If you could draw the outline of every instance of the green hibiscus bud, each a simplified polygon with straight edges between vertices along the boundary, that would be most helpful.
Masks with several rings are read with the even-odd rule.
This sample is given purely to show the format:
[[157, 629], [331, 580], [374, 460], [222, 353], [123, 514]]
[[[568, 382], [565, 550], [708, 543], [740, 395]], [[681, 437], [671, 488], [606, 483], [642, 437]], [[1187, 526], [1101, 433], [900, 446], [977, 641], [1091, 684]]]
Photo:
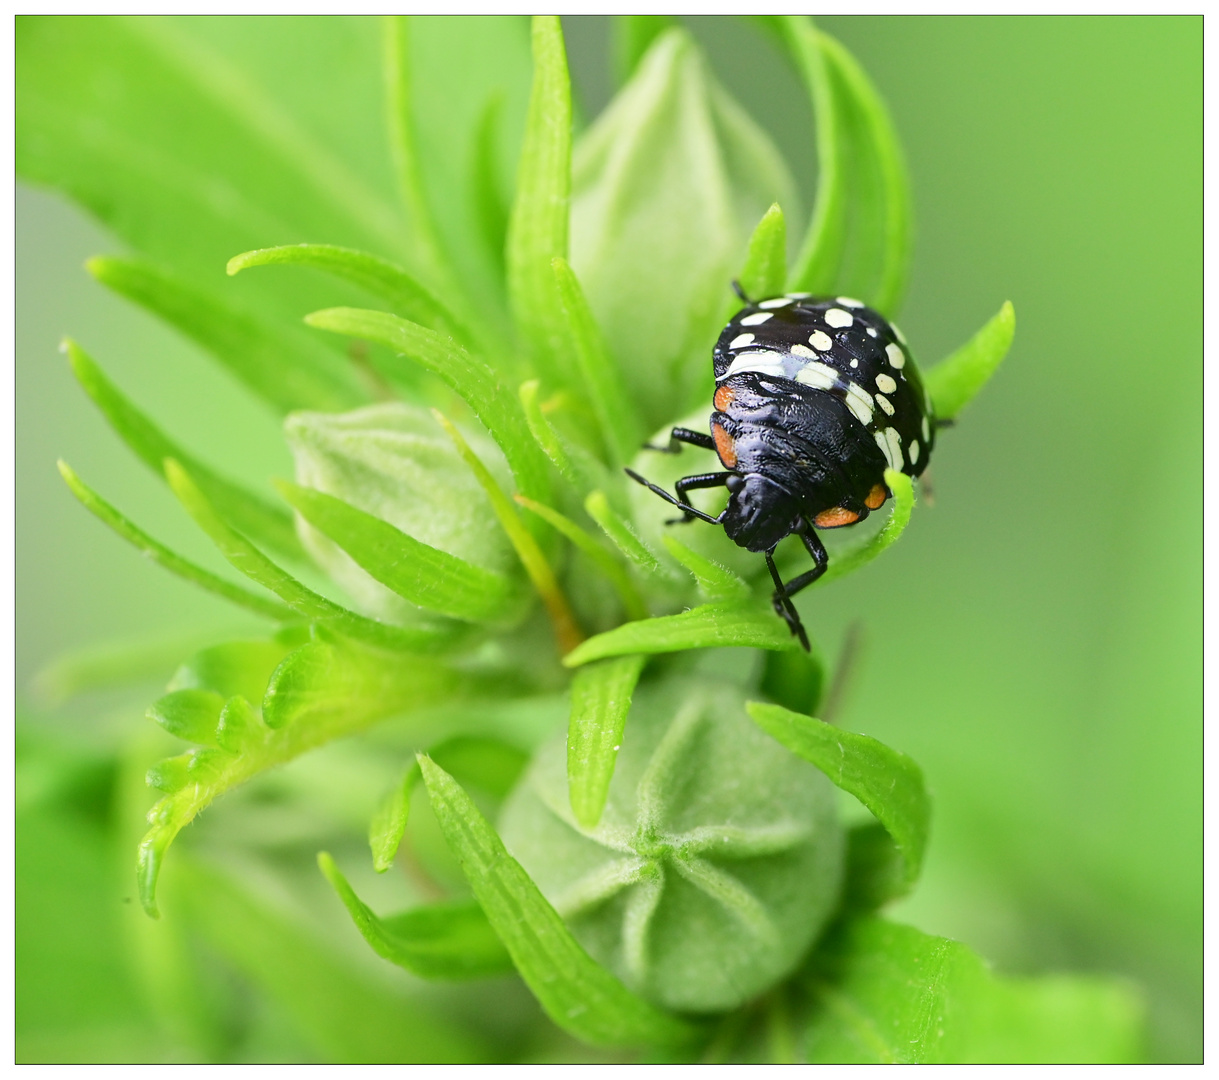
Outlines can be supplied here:
[[[294, 412], [285, 420], [285, 433], [295, 460], [297, 483], [335, 496], [393, 525], [414, 538], [488, 570], [512, 575], [519, 565], [483, 489], [427, 408], [396, 402], [371, 406], [341, 414]], [[411, 621], [419, 614], [414, 607], [368, 575], [343, 550], [298, 516], [297, 527], [307, 551], [334, 581], [339, 583], [365, 613], [396, 622]], [[483, 433], [464, 430], [465, 438], [504, 488], [511, 488], [509, 472], [497, 447]]]
[[639, 691], [633, 704], [604, 814], [595, 829], [578, 826], [568, 801], [565, 737], [545, 745], [504, 808], [499, 828], [506, 844], [566, 920], [587, 950], [637, 991], [663, 1006], [684, 1011], [715, 1011], [733, 1008], [790, 974], [819, 933], [839, 899], [844, 841], [835, 814], [835, 792], [825, 776], [771, 739], [747, 718], [741, 693], [729, 684], [677, 681]]

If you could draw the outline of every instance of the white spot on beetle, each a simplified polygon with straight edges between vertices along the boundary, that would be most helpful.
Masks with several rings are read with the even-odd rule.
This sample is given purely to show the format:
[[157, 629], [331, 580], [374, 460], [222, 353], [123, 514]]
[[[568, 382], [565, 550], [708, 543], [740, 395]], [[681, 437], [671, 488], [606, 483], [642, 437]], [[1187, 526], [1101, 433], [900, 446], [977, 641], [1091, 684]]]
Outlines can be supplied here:
[[904, 366], [906, 359], [904, 352], [898, 345], [891, 343], [886, 346], [886, 354], [891, 365], [896, 369], [900, 369]]
[[880, 394], [876, 394], [876, 400], [877, 402], [888, 416], [893, 416], [895, 411], [894, 407], [890, 401], [884, 396]]
[[896, 381], [889, 375], [882, 373], [877, 375], [875, 381], [879, 389], [886, 393], [893, 393], [897, 387]]
[[877, 332], [874, 327], [869, 327], [865, 330], [869, 336], [873, 338], [877, 338]]
[[871, 424], [874, 416], [873, 407], [873, 400], [870, 394], [854, 383], [849, 383], [847, 389], [846, 403], [851, 412], [866, 426]]
[[795, 375], [795, 380], [801, 383], [817, 389], [828, 389], [834, 386], [837, 380], [837, 372], [832, 368], [822, 363], [814, 361], [804, 365]]
[[899, 433], [892, 427], [885, 429], [885, 436], [890, 448], [892, 460], [896, 462], [894, 468], [899, 470], [902, 468], [903, 460], [901, 448], [901, 438]]
[[817, 355], [813, 350], [802, 344], [797, 343], [791, 346], [790, 350], [792, 354], [806, 358], [815, 359]]
[[744, 317], [740, 321], [740, 325], [745, 326], [756, 326], [766, 322], [773, 317], [773, 312], [757, 312]]
[[812, 333], [809, 338], [810, 343], [817, 349], [824, 352], [833, 348], [833, 340], [821, 330], [817, 330]]
[[900, 467], [894, 460], [891, 448], [885, 434], [893, 429], [886, 429], [882, 431], [877, 431], [873, 433], [875, 441], [882, 452], [889, 467], [896, 470]]
[[792, 302], [792, 298], [785, 296], [770, 299], [760, 302], [757, 306], [763, 309], [775, 309], [790, 305]]
[[751, 371], [785, 378], [785, 372], [781, 354], [771, 351], [754, 351], [739, 353], [733, 360], [727, 371], [720, 379], [725, 379], [738, 373]]
[[908, 449], [908, 454], [911, 465], [916, 465], [917, 463], [920, 451], [920, 445], [918, 441], [914, 439], [911, 443]]
[[786, 294], [787, 298], [794, 300], [800, 300], [809, 298], [812, 294], [808, 292], [794, 292]]
[[863, 302], [849, 297], [840, 296], [836, 298], [838, 303], [848, 308], [862, 308], [865, 306]]
[[847, 328], [853, 325], [854, 321], [854, 317], [847, 311], [840, 308], [830, 308], [825, 312], [824, 317], [826, 323], [832, 327], [837, 328]]
[[921, 423], [921, 428], [924, 442], [930, 442], [930, 427], [928, 417], [924, 416]]
[[743, 333], [734, 338], [729, 344], [729, 348], [733, 349], [742, 348], [753, 344], [756, 336], [752, 333]]
[[850, 362], [850, 368], [858, 368], [859, 362], [857, 358], [853, 358]]

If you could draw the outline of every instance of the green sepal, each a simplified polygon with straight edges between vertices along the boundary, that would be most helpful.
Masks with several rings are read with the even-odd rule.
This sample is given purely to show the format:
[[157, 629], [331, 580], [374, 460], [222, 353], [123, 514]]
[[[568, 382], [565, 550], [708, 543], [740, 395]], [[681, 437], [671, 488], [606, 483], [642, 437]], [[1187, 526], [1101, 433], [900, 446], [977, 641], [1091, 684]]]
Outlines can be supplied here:
[[1009, 351], [1015, 333], [1015, 316], [1013, 306], [1009, 300], [971, 339], [923, 375], [925, 386], [932, 399], [936, 420], [953, 420], [989, 380]]
[[326, 493], [280, 480], [275, 485], [285, 500], [311, 524], [351, 556], [354, 561], [372, 577], [414, 605], [455, 618], [477, 622], [501, 620], [514, 606], [520, 594], [513, 580], [417, 540], [387, 522]]
[[591, 829], [597, 825], [605, 805], [633, 693], [647, 659], [645, 655], [630, 655], [588, 664], [577, 671], [572, 681], [567, 746], [567, 767], [570, 805], [580, 826]]
[[572, 667], [608, 657], [641, 653], [650, 654], [731, 646], [779, 650], [801, 648], [783, 621], [768, 607], [741, 600], [706, 604], [678, 614], [631, 622], [590, 638], [563, 658], [564, 666]]
[[234, 309], [185, 284], [142, 259], [107, 257], [92, 257], [85, 266], [98, 281], [170, 323], [218, 359], [241, 382], [280, 413], [306, 408], [335, 411], [351, 408], [366, 401], [350, 371], [336, 354], [293, 328], [266, 324], [256, 317]]
[[667, 29], [678, 24], [675, 17], [664, 15], [621, 15], [612, 17], [612, 47], [613, 73], [619, 87], [627, 82], [654, 41]]
[[887, 521], [875, 535], [858, 546], [835, 554], [824, 574], [813, 583], [812, 588], [820, 587], [855, 571], [874, 559], [901, 536], [909, 522], [914, 503], [913, 483], [910, 476], [892, 469], [885, 469], [884, 479], [894, 497], [894, 506]]
[[224, 706], [224, 698], [214, 692], [201, 689], [179, 689], [171, 692], [161, 697], [148, 708], [146, 715], [172, 735], [197, 744], [213, 746], [218, 744], [216, 733], [221, 711]]
[[825, 665], [813, 642], [812, 651], [807, 653], [802, 650], [772, 651], [765, 653], [763, 671], [758, 689], [776, 703], [795, 712], [811, 715], [816, 712], [825, 689]]
[[461, 862], [464, 873], [482, 909], [510, 955], [515, 966], [549, 1017], [560, 1027], [583, 1041], [597, 1045], [672, 1044], [688, 1041], [694, 1033], [686, 1023], [655, 1008], [632, 992], [586, 953], [519, 863], [508, 853], [497, 834], [454, 779], [422, 754], [418, 760], [436, 818], [448, 845]]
[[919, 876], [929, 833], [931, 806], [920, 768], [911, 758], [868, 736], [850, 732], [777, 705], [749, 702], [746, 707], [752, 719], [765, 731], [798, 756], [820, 769], [833, 783], [858, 799], [888, 831], [905, 863], [897, 896], [909, 890]]
[[317, 858], [319, 867], [343, 903], [360, 933], [379, 956], [424, 979], [463, 979], [492, 977], [513, 971], [512, 961], [477, 902], [459, 901], [420, 906], [385, 919], [378, 918], [359, 898], [328, 853], [320, 852]]
[[519, 387], [519, 396], [529, 429], [538, 445], [566, 481], [582, 496], [594, 489], [607, 485], [609, 474], [604, 465], [582, 446], [573, 443], [563, 436], [549, 421], [538, 398], [540, 383], [536, 380], [528, 380]]
[[584, 502], [585, 510], [624, 556], [636, 565], [653, 574], [669, 577], [669, 571], [638, 535], [631, 523], [616, 512], [604, 491], [596, 490], [588, 494]]
[[199, 651], [178, 666], [169, 683], [167, 690], [197, 689], [211, 691], [226, 699], [239, 695], [251, 701], [260, 701], [272, 672], [293, 647], [292, 643], [280, 639], [225, 642]]
[[662, 541], [669, 553], [692, 574], [703, 597], [710, 600], [744, 599], [750, 595], [749, 585], [729, 569], [691, 549], [673, 536], [667, 533], [662, 536]]
[[739, 275], [738, 281], [743, 292], [752, 302], [782, 294], [787, 276], [786, 257], [786, 222], [780, 206], [775, 202], [765, 213], [751, 236], [746, 260]]

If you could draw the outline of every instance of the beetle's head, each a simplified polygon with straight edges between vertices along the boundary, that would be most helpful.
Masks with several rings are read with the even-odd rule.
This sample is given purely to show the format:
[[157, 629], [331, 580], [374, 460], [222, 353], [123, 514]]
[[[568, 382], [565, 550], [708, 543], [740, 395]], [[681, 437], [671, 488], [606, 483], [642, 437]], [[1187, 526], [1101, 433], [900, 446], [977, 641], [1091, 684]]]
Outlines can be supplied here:
[[783, 488], [759, 474], [753, 473], [742, 476], [732, 476], [726, 484], [730, 493], [723, 519], [724, 530], [735, 543], [754, 552], [766, 551], [792, 532], [799, 512], [797, 500]]

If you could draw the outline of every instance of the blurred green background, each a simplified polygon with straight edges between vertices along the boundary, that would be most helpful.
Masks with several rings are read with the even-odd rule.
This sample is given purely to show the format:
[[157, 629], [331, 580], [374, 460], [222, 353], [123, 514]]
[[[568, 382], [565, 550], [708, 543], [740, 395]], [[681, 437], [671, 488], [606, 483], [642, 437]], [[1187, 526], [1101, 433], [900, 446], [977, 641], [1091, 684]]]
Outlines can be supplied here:
[[[949, 352], [1010, 298], [1018, 315], [1017, 343], [1000, 374], [939, 444], [933, 471], [936, 506], [919, 510], [905, 540], [878, 563], [802, 604], [809, 625], [832, 651], [852, 621], [865, 624], [863, 660], [841, 721], [912, 754], [934, 789], [936, 816], [925, 880], [893, 916], [967, 942], [1007, 972], [1085, 970], [1126, 975], [1146, 990], [1153, 1060], [1201, 1061], [1202, 1050], [1202, 18], [863, 18], [821, 19], [857, 56], [887, 99], [908, 155], [917, 218], [914, 269], [900, 325], [925, 365]], [[79, 339], [154, 416], [229, 472], [254, 476], [291, 472], [275, 422], [181, 337], [107, 293], [82, 271], [83, 259], [121, 246], [59, 197], [17, 189], [17, 674], [19, 699], [17, 1027], [25, 1058], [169, 1055], [127, 968], [131, 883], [113, 871], [130, 857], [109, 847], [139, 828], [133, 816], [105, 834], [116, 748], [142, 736], [144, 689], [57, 706], [38, 696], [31, 677], [60, 652], [117, 638], [150, 638], [184, 654], [191, 641], [242, 628], [241, 616], [152, 567], [88, 517], [57, 478], [54, 459], [63, 456], [154, 534], [215, 567], [205, 542], [156, 481], [119, 444], [73, 382], [56, 343], [65, 332]], [[733, 19], [690, 19], [719, 76], [784, 149], [811, 203], [815, 177], [808, 107], [796, 80], [754, 30]], [[565, 18], [572, 71], [586, 118], [595, 115], [612, 92], [606, 18]], [[261, 1054], [290, 1053], [270, 1035]]]

